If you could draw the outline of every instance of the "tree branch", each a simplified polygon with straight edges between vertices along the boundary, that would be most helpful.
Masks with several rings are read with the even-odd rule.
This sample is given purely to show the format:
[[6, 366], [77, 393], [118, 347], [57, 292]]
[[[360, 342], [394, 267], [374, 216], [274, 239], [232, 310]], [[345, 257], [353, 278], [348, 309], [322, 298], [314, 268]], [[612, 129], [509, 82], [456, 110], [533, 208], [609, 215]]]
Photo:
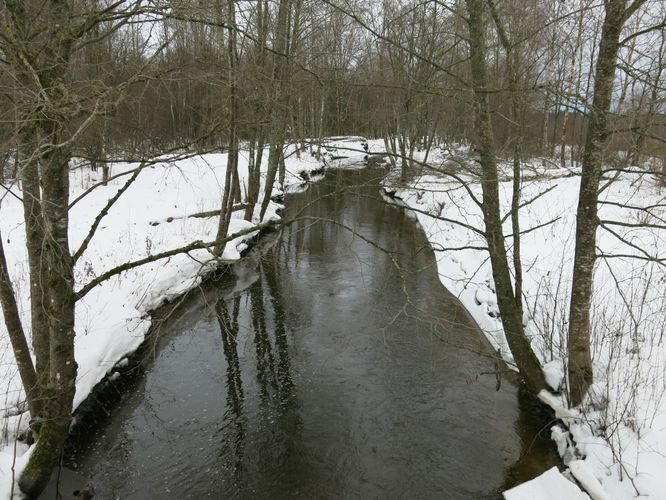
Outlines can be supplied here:
[[[632, 248], [638, 251], [644, 257], [633, 255], [623, 255], [626, 257], [636, 257], [651, 261], [660, 263], [666, 267], [665, 260], [657, 256], [650, 255], [647, 251], [635, 244], [629, 241], [622, 236], [605, 225], [602, 224], [599, 226], [614, 236], [623, 243]], [[608, 257], [607, 255], [604, 256]]]
[[[280, 221], [271, 220], [257, 225], [250, 228], [243, 229], [220, 240], [206, 242], [199, 240], [192, 242], [187, 245], [162, 252], [157, 254], [133, 261], [122, 264], [105, 272], [82, 287], [74, 296], [75, 301], [80, 300], [93, 289], [109, 279], [126, 271], [160, 260], [177, 255], [200, 249], [210, 249], [220, 244], [228, 242], [234, 239], [248, 234], [277, 226], [284, 223]], [[295, 222], [293, 220], [288, 223]]]
[[88, 233], [78, 249], [74, 254], [72, 258], [74, 263], [80, 258], [87, 248], [102, 220], [108, 213], [111, 208], [135, 181], [138, 177], [142, 170], [140, 166], [134, 173], [117, 192], [113, 197], [109, 199], [105, 207], [99, 212], [90, 228]]

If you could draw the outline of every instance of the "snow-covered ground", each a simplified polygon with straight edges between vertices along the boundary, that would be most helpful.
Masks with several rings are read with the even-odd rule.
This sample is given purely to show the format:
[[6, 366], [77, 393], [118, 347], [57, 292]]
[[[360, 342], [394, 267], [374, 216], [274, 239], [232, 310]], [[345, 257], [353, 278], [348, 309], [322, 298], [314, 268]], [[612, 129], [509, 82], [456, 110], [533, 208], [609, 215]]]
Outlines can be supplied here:
[[[666, 486], [666, 412], [666, 359], [662, 338], [666, 323], [666, 273], [658, 264], [626, 258], [599, 259], [595, 275], [594, 348], [596, 382], [587, 407], [570, 409], [561, 397], [546, 398], [570, 429], [571, 435], [557, 427], [551, 432], [573, 477], [587, 486], [592, 498], [663, 498]], [[175, 248], [194, 240], [214, 240], [218, 218], [188, 217], [195, 213], [218, 210], [225, 176], [226, 154], [208, 154], [147, 167], [105, 218], [76, 269], [77, 283], [83, 284], [120, 263]], [[521, 229], [530, 230], [521, 241], [527, 330], [553, 389], [561, 388], [564, 370], [564, 347], [573, 252], [576, 207], [579, 179], [568, 170], [551, 168], [552, 162], [535, 160], [526, 166], [522, 200], [535, 200], [521, 210]], [[156, 306], [196, 285], [210, 265], [212, 256], [204, 249], [128, 271], [91, 291], [76, 308], [76, 348], [79, 373], [75, 405], [79, 404], [110, 370], [141, 343], [151, 323], [147, 313]], [[484, 240], [467, 226], [482, 227], [481, 213], [464, 188], [450, 178], [426, 169], [406, 188], [391, 187], [419, 221], [436, 252], [441, 282], [464, 303], [488, 338], [508, 362], [512, 362], [498, 315], [487, 252], [469, 247], [484, 247]], [[19, 411], [24, 397], [0, 312], [0, 392], [6, 398], [0, 406], [2, 429], [0, 449], [0, 500], [9, 497], [13, 467], [17, 476], [30, 450], [13, 438], [27, 423], [28, 415]], [[656, 222], [666, 217], [663, 194], [651, 178], [627, 175], [603, 191], [601, 218], [636, 223]], [[22, 209], [17, 199], [5, 194], [0, 205], [0, 225], [24, 324], [29, 325], [27, 270]], [[303, 180], [325, 163], [333, 167], [358, 165], [366, 153], [361, 138], [331, 138], [323, 148], [322, 162], [307, 153], [287, 155], [287, 191], [302, 189]], [[73, 249], [81, 243], [97, 213], [125, 182], [125, 176], [95, 190], [72, 209], [70, 237]], [[666, 247], [665, 232], [650, 227], [610, 226], [614, 232], [651, 255]], [[469, 160], [465, 149], [435, 153], [428, 163], [443, 166], [461, 176], [480, 199], [479, 183], [450, 159]], [[522, 486], [513, 498], [541, 498], [563, 479], [551, 470], [539, 480]], [[640, 251], [603, 229], [599, 231], [599, 248], [602, 253], [641, 255]], [[71, 171], [72, 200], [98, 181], [100, 176], [84, 168]], [[252, 233], [227, 244], [223, 259], [236, 260]], [[504, 208], [508, 211], [511, 189], [507, 165], [501, 186]], [[231, 233], [251, 226], [237, 211], [232, 222]], [[239, 168], [242, 184], [247, 176], [247, 158], [242, 154]], [[385, 148], [381, 141], [369, 141], [369, 151], [380, 153]], [[131, 164], [115, 164], [112, 175], [137, 167]], [[271, 202], [267, 218], [277, 218], [278, 204]], [[653, 206], [652, 215], [626, 206]]]
[[571, 500], [589, 500], [589, 496], [584, 493], [572, 482], [566, 478], [558, 471], [557, 467], [553, 467], [538, 477], [522, 484], [504, 493], [505, 500], [560, 500], [564, 499]]
[[[666, 498], [666, 404], [663, 397], [666, 386], [666, 347], [662, 342], [666, 324], [666, 270], [657, 263], [625, 257], [611, 257], [598, 259], [595, 276], [593, 324], [593, 350], [596, 380], [585, 408], [568, 409], [563, 398], [550, 398], [569, 427], [573, 438], [558, 428], [552, 431], [566, 465], [575, 460], [578, 471], [585, 470], [598, 481], [608, 499], [644, 498]], [[562, 389], [566, 332], [573, 258], [575, 223], [579, 178], [567, 170], [552, 168], [553, 162], [538, 160], [529, 161], [525, 169], [522, 200], [535, 200], [521, 210], [522, 250], [524, 285], [525, 323], [533, 345], [543, 363], [548, 382], [554, 390]], [[468, 309], [493, 345], [510, 364], [512, 360], [501, 324], [487, 252], [472, 247], [485, 247], [484, 238], [468, 227], [483, 228], [481, 212], [462, 185], [448, 176], [425, 169], [405, 188], [399, 189], [389, 179], [387, 189], [397, 190], [398, 202], [411, 208], [436, 252], [440, 280]], [[602, 192], [601, 219], [633, 224], [663, 224], [666, 216], [665, 194], [651, 177], [627, 174], [614, 182]], [[651, 227], [611, 225], [610, 229], [618, 235], [600, 228], [598, 235], [599, 254], [655, 257], [666, 245], [666, 231]], [[466, 150], [439, 152], [428, 162], [460, 176], [477, 198], [481, 200], [481, 185], [460, 164], [473, 167]], [[509, 211], [511, 196], [510, 167], [503, 164], [502, 202], [505, 213]], [[383, 145], [372, 141], [370, 151], [381, 151]], [[504, 234], [511, 234], [511, 223], [507, 218]], [[651, 215], [633, 207], [651, 207]]]
[[[219, 153], [161, 162], [144, 169], [103, 220], [89, 246], [78, 262], [75, 273], [79, 288], [105, 271], [123, 263], [179, 247], [196, 240], [214, 241], [217, 229], [218, 217], [190, 217], [196, 213], [219, 210], [227, 163], [227, 153]], [[118, 363], [141, 344], [150, 326], [149, 311], [197, 285], [203, 276], [215, 263], [210, 252], [205, 249], [178, 255], [127, 271], [95, 288], [76, 305], [76, 357], [79, 367], [74, 404], [75, 408], [84, 400], [96, 384]], [[29, 455], [28, 447], [15, 441], [15, 436], [28, 425], [29, 415], [24, 411], [24, 397], [1, 311], [0, 312], [0, 393], [4, 398], [0, 406], [0, 499], [9, 498], [13, 477], [17, 477]], [[5, 194], [0, 205], [0, 224], [9, 266], [23, 322], [29, 332], [29, 293], [22, 205], [16, 197]], [[345, 166], [344, 156], [349, 161], [362, 161], [363, 155], [337, 151], [336, 145], [341, 144], [360, 150], [365, 146], [361, 139], [336, 138], [327, 143], [321, 161], [305, 151], [296, 156], [293, 146], [287, 149], [285, 190], [298, 190], [312, 172], [326, 166]], [[95, 189], [75, 205], [70, 213], [70, 240], [72, 249], [78, 248], [99, 212], [124, 184], [129, 176], [123, 176]], [[70, 176], [72, 201], [100, 180], [100, 174], [84, 167], [73, 169]], [[223, 261], [237, 260], [253, 232], [228, 243], [222, 256]], [[243, 221], [243, 211], [234, 212], [229, 235], [258, 224], [258, 206], [253, 221]], [[247, 154], [242, 151], [239, 163], [241, 186], [245, 186], [247, 177]], [[113, 164], [111, 175], [135, 169], [138, 164]], [[271, 200], [265, 220], [276, 219], [280, 205]], [[20, 197], [21, 191], [15, 186], [12, 190]], [[272, 195], [281, 194], [277, 188]]]

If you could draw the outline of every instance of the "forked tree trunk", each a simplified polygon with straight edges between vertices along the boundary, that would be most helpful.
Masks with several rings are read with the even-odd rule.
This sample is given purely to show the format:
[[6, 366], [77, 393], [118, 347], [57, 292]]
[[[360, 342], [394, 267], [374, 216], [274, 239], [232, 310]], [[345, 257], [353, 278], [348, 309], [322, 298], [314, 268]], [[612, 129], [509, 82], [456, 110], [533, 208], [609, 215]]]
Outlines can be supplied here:
[[476, 110], [475, 116], [482, 175], [483, 202], [482, 206], [486, 237], [502, 324], [511, 352], [527, 386], [531, 392], [536, 393], [545, 387], [545, 379], [538, 359], [531, 348], [530, 342], [525, 334], [519, 309], [516, 302], [513, 288], [501, 220], [499, 196], [499, 182], [488, 94], [484, 33], [485, 29], [483, 18], [486, 4], [485, 0], [466, 0], [469, 16], [468, 20], [471, 70]]
[[[254, 215], [255, 208], [258, 201], [260, 192], [261, 168], [265, 144], [265, 137], [266, 133], [264, 125], [258, 123], [253, 126], [253, 137], [250, 141], [253, 149], [249, 152], [250, 156], [250, 167], [248, 171], [248, 194], [244, 220], [251, 221]], [[254, 110], [257, 116], [261, 116], [266, 111], [267, 107], [260, 97], [262, 93], [258, 84], [258, 75], [264, 72], [266, 64], [266, 54], [267, 26], [268, 22], [265, 16], [268, 10], [265, 0], [257, 0], [256, 5], [257, 12], [256, 17], [256, 26], [257, 38], [254, 43], [254, 47], [256, 55], [254, 62], [257, 72], [257, 76], [254, 80]]]
[[[230, 92], [230, 110], [229, 143], [228, 157], [220, 215], [216, 240], [221, 242], [227, 235], [229, 228], [234, 202], [240, 195], [240, 187], [238, 175], [239, 142], [237, 129], [238, 111], [237, 80], [237, 70], [235, 12], [235, 0], [227, 0], [227, 15], [229, 26], [227, 39], [228, 71], [228, 80]], [[221, 256], [225, 247], [225, 243], [218, 243], [214, 250], [215, 256]]]
[[[70, 427], [77, 369], [74, 353], [74, 316], [75, 306], [73, 264], [69, 249], [68, 232], [69, 174], [68, 164], [69, 154], [56, 148], [43, 156], [42, 179], [44, 187], [43, 212], [45, 227], [45, 250], [48, 267], [47, 315], [49, 330], [49, 360], [48, 381], [43, 390], [44, 404], [43, 417], [34, 451], [19, 480], [19, 486], [23, 492], [33, 497], [43, 490], [63, 451]], [[59, 138], [57, 132], [60, 125], [56, 123], [53, 127], [54, 133], [49, 137], [54, 145]]]
[[[19, 480], [20, 489], [31, 498], [37, 497], [47, 483], [53, 468], [61, 457], [70, 426], [77, 368], [74, 355], [74, 310], [75, 304], [73, 264], [68, 242], [69, 178], [69, 162], [71, 151], [65, 136], [68, 130], [68, 118], [72, 116], [67, 107], [66, 77], [75, 35], [71, 28], [73, 3], [60, 1], [42, 2], [40, 14], [45, 22], [44, 46], [38, 54], [21, 52], [23, 57], [11, 59], [17, 79], [26, 83], [28, 100], [37, 96], [39, 107], [34, 103], [22, 111], [20, 118], [22, 127], [19, 132], [24, 184], [24, 208], [26, 219], [26, 242], [30, 261], [33, 328], [41, 410], [36, 445]], [[22, 3], [4, 3], [11, 12], [11, 20], [19, 36], [25, 36], [34, 21]], [[10, 44], [7, 50], [24, 50]]]

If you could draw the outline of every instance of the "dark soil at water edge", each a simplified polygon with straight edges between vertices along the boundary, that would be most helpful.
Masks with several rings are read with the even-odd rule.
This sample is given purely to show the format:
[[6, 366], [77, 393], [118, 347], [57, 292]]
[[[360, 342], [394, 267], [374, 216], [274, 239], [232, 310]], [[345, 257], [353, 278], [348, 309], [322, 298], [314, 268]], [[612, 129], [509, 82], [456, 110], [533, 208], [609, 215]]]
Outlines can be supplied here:
[[243, 276], [239, 283], [222, 280], [219, 285], [190, 295], [187, 306], [164, 322], [152, 342], [136, 375], [119, 377], [118, 403], [106, 414], [102, 412], [72, 440], [68, 465], [92, 479], [99, 498], [147, 499], [180, 498], [497, 498], [501, 489], [528, 479], [558, 463], [547, 429], [537, 437], [547, 421], [509, 379], [497, 390], [492, 349], [462, 306], [440, 284], [433, 253], [419, 227], [400, 210], [382, 203], [378, 186], [385, 169], [333, 170], [305, 193], [287, 196], [286, 219], [302, 211], [309, 217], [285, 228], [274, 249], [237, 267]]

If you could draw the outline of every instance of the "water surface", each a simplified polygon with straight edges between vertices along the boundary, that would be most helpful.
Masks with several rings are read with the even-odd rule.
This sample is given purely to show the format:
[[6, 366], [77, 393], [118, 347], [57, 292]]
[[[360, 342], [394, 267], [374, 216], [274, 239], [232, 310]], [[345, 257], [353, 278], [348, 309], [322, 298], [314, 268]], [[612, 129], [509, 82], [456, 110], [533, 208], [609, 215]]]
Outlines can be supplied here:
[[75, 439], [69, 462], [94, 482], [98, 497], [130, 499], [194, 498], [444, 498], [448, 499], [497, 498], [502, 488], [535, 476], [557, 460], [547, 439], [536, 436], [544, 422], [515, 384], [506, 380], [497, 392], [494, 354], [460, 303], [439, 283], [433, 252], [413, 220], [380, 200], [377, 187], [384, 170], [334, 170], [305, 193], [288, 196], [285, 218], [300, 218], [284, 230], [273, 249], [238, 266], [239, 282], [226, 281], [202, 291], [162, 325], [147, 352], [142, 374], [120, 385], [121, 402]]

